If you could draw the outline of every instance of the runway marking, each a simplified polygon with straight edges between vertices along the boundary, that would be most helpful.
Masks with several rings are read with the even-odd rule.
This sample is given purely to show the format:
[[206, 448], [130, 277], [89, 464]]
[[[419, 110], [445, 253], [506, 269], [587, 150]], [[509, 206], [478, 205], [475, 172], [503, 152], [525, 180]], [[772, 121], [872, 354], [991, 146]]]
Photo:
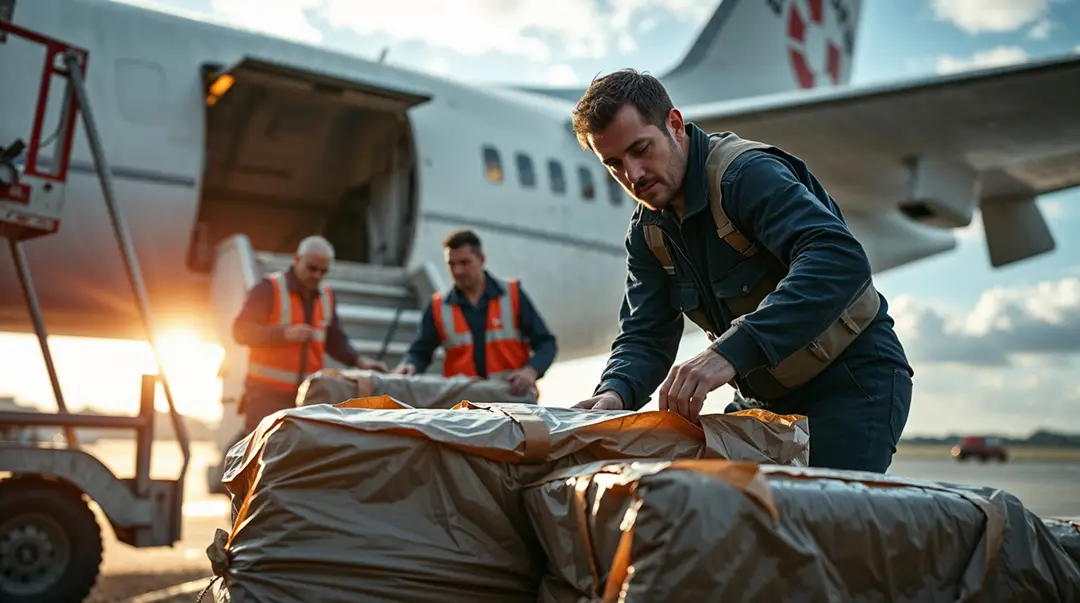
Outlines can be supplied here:
[[122, 601], [119, 603], [153, 603], [170, 599], [179, 596], [197, 593], [203, 590], [213, 577], [207, 577], [194, 580], [162, 589], [146, 593], [129, 598]]

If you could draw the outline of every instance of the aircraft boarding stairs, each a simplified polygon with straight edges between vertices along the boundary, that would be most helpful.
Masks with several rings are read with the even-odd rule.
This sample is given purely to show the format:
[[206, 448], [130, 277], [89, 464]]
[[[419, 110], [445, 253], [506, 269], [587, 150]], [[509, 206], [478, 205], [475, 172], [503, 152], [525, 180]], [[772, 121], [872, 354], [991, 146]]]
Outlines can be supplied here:
[[[424, 306], [434, 291], [444, 288], [442, 275], [435, 266], [428, 264], [415, 269], [335, 261], [326, 280], [335, 293], [338, 316], [355, 349], [367, 357], [379, 358], [392, 368], [399, 363], [415, 333]], [[240, 310], [248, 292], [265, 274], [289, 268], [293, 255], [256, 252], [247, 236], [238, 233], [222, 241], [216, 248], [210, 291], [216, 333], [225, 353], [221, 372], [223, 416], [217, 439], [222, 455], [243, 425], [235, 410], [242, 393], [248, 349], [233, 342], [231, 331], [233, 320]], [[439, 350], [427, 372], [441, 372], [442, 354]], [[341, 368], [341, 364], [327, 356], [327, 368]]]

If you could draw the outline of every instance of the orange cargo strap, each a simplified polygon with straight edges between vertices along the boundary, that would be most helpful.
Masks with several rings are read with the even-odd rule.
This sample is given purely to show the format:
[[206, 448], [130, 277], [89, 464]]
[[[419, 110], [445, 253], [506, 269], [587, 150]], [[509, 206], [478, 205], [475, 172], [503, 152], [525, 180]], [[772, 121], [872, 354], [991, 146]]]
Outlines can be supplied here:
[[[512, 404], [496, 406], [469, 401], [468, 405], [478, 408], [501, 413], [512, 419], [521, 426], [525, 440], [525, 448], [521, 462], [541, 462], [546, 461], [552, 447], [552, 443], [549, 429], [546, 423], [532, 412], [528, 404]], [[464, 407], [464, 402], [453, 408]]]

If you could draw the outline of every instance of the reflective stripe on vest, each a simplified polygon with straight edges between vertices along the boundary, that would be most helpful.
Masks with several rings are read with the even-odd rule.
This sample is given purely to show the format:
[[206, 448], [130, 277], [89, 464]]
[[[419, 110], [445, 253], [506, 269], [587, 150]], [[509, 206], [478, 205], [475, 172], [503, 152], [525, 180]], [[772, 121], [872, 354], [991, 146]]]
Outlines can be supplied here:
[[[291, 343], [250, 349], [247, 373], [248, 378], [265, 383], [281, 390], [293, 391], [306, 376], [323, 368], [325, 350], [326, 330], [332, 318], [333, 306], [333, 293], [327, 285], [321, 283], [318, 303], [314, 305], [311, 323], [313, 330], [312, 338], [308, 342], [304, 354], [304, 343]], [[273, 303], [268, 324], [286, 327], [298, 324], [305, 324], [302, 298], [299, 293], [289, 291], [284, 271], [266, 275], [274, 290]]]
[[[487, 327], [485, 331], [485, 360], [488, 375], [516, 370], [525, 366], [529, 359], [529, 350], [520, 333], [518, 322], [519, 299], [517, 280], [512, 280], [506, 283], [500, 283], [504, 291], [503, 295], [488, 301]], [[448, 303], [442, 294], [437, 292], [432, 296], [432, 310], [440, 340], [446, 354], [443, 366], [443, 374], [448, 377], [456, 375], [479, 376], [475, 365], [472, 333], [459, 305]]]

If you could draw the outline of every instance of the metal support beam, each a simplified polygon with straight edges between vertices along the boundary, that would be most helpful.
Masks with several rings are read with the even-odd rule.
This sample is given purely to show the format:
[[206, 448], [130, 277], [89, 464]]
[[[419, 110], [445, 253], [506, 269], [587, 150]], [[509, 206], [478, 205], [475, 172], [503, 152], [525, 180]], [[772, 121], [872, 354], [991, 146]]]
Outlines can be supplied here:
[[[8, 239], [9, 247], [20, 283], [46, 367], [58, 409], [62, 414], [67, 415], [68, 411], [59, 382], [57, 373], [47, 338], [47, 332], [39, 300], [36, 294], [28, 263], [20, 242], [15, 239]], [[74, 429], [66, 424], [63, 429], [68, 446], [77, 449], [78, 443]]]
[[146, 421], [141, 417], [106, 415], [46, 413], [11, 411], [0, 412], [0, 425], [59, 427], [72, 427], [110, 429], [128, 429], [137, 430], [143, 428]]
[[157, 380], [154, 375], [143, 375], [141, 383], [139, 418], [143, 421], [136, 434], [135, 493], [137, 497], [144, 498], [148, 497], [151, 481], [151, 464], [152, 446], [154, 437], [155, 397]]
[[122, 254], [127, 275], [138, 304], [145, 331], [154, 353], [158, 371], [169, 407], [170, 415], [183, 456], [183, 462], [178, 480], [182, 487], [190, 461], [190, 443], [186, 428], [176, 408], [170, 385], [158, 350], [148, 295], [127, 226], [117, 204], [112, 177], [86, 89], [83, 71], [85, 66], [80, 64], [78, 55], [68, 52], [64, 58], [70, 80], [74, 88], [83, 119], [85, 130], [114, 232]]

